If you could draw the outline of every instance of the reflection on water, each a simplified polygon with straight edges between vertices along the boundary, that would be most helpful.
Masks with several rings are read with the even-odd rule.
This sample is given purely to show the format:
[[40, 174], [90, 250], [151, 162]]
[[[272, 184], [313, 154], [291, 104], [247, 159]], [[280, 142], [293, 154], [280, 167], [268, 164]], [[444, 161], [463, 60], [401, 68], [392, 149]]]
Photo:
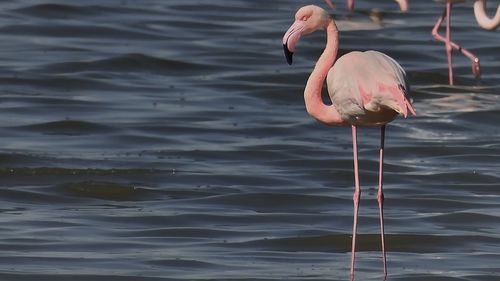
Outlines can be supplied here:
[[[297, 8], [309, 2], [303, 1], [119, 1], [3, 1], [0, 5], [0, 72], [1, 94], [0, 199], [0, 280], [347, 280], [350, 257], [353, 182], [350, 128], [327, 128], [306, 116], [301, 90], [325, 42], [320, 32], [303, 41], [291, 69], [282, 55], [281, 39]], [[454, 37], [482, 58], [482, 81], [474, 81], [467, 58], [455, 54], [456, 87], [447, 86], [447, 67], [443, 44], [433, 40], [429, 31], [442, 10], [441, 4], [413, 2], [410, 14], [399, 13], [391, 1], [357, 1], [358, 11], [348, 16], [342, 4], [333, 11], [341, 29], [340, 54], [354, 50], [377, 49], [397, 59], [409, 74], [418, 116], [389, 124], [387, 131], [386, 158], [386, 226], [390, 280], [495, 280], [499, 269], [499, 161], [500, 33], [483, 31], [476, 25], [469, 3], [454, 7]], [[376, 201], [378, 129], [359, 129], [362, 200], [360, 211], [357, 280], [381, 280], [383, 274], [379, 246], [378, 206]], [[368, 11], [376, 5], [383, 13], [383, 26], [372, 23]]]

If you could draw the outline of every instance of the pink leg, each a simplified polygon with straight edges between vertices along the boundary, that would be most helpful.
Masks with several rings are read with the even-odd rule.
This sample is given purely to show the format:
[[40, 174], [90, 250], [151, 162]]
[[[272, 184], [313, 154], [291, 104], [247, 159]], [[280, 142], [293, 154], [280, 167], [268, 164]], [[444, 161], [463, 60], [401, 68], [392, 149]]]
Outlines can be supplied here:
[[330, 0], [325, 0], [326, 4], [332, 9], [335, 9], [335, 7], [334, 3]]
[[352, 12], [354, 9], [354, 0], [347, 0], [347, 8], [349, 12]]
[[385, 241], [384, 220], [383, 205], [384, 201], [383, 186], [383, 167], [384, 151], [385, 129], [385, 124], [381, 128], [381, 142], [380, 147], [379, 170], [379, 190], [378, 188], [377, 198], [379, 206], [380, 223], [381, 229], [381, 246], [383, 259], [384, 269], [384, 276], [387, 277], [387, 264], [385, 246]]
[[451, 36], [451, 13], [452, 5], [450, 1], [447, 1], [446, 6], [446, 41], [445, 43], [448, 60], [449, 76], [449, 84], [453, 86], [453, 78], [452, 57]]
[[358, 164], [357, 141], [357, 127], [354, 125], [352, 125], [353, 152], [354, 169], [355, 181], [355, 190], [353, 195], [354, 207], [354, 218], [353, 222], [352, 241], [352, 247], [351, 266], [350, 275], [352, 281], [354, 278], [354, 266], [355, 262], [356, 242], [357, 222], [360, 197], [359, 174]]
[[[476, 79], [479, 79], [481, 74], [480, 71], [480, 64], [479, 59], [477, 56], [466, 49], [463, 48], [459, 45], [452, 41], [446, 41], [448, 40], [437, 32], [448, 12], [448, 6], [444, 11], [441, 17], [439, 17], [432, 31], [432, 36], [437, 40], [446, 43], [448, 42], [452, 49], [458, 50], [460, 52], [470, 60], [472, 65], [472, 71]], [[451, 64], [449, 64], [449, 71], [451, 71]], [[451, 11], [451, 5], [450, 7], [450, 13]], [[451, 82], [453, 80], [451, 76]], [[447, 52], [448, 54], [448, 49]], [[451, 55], [451, 50], [450, 53]]]

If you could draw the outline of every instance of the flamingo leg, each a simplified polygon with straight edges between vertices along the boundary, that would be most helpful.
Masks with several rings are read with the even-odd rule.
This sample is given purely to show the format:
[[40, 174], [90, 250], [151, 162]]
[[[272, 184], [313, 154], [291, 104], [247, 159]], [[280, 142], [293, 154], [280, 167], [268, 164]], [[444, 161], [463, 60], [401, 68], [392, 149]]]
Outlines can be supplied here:
[[354, 0], [347, 0], [347, 3], [346, 3], [348, 11], [351, 12], [354, 10]]
[[447, 1], [446, 6], [446, 41], [445, 43], [448, 61], [449, 77], [449, 84], [453, 86], [453, 77], [452, 56], [451, 35], [451, 13], [452, 5], [450, 1]]
[[384, 276], [387, 277], [387, 263], [385, 247], [385, 240], [384, 221], [383, 202], [384, 204], [383, 183], [383, 166], [384, 152], [385, 130], [385, 125], [381, 125], [381, 140], [380, 147], [379, 170], [379, 187], [377, 195], [377, 199], [379, 207], [380, 222], [381, 232], [381, 247], [383, 260], [384, 272]]
[[352, 129], [353, 151], [354, 171], [355, 179], [355, 190], [353, 195], [354, 209], [354, 213], [352, 237], [352, 244], [351, 263], [351, 267], [350, 272], [351, 280], [354, 280], [354, 267], [355, 263], [356, 241], [357, 223], [358, 217], [358, 213], [360, 197], [359, 174], [358, 163], [357, 140], [357, 127], [354, 125], [352, 125]]
[[[432, 31], [432, 35], [435, 39], [449, 45], [453, 49], [458, 51], [465, 56], [471, 61], [472, 71], [476, 79], [479, 79], [481, 75], [479, 58], [476, 55], [452, 41], [446, 38], [439, 34], [438, 30], [445, 18], [447, 18], [447, 23], [449, 18], [446, 14], [451, 13], [451, 3], [449, 11], [447, 6], [442, 15], [438, 19]], [[449, 72], [451, 72], [451, 65], [449, 60]], [[454, 81], [451, 76], [450, 81]], [[450, 52], [450, 59], [451, 57], [451, 50]], [[451, 82], [450, 85], [453, 83]], [[448, 49], [447, 51], [448, 54]]]

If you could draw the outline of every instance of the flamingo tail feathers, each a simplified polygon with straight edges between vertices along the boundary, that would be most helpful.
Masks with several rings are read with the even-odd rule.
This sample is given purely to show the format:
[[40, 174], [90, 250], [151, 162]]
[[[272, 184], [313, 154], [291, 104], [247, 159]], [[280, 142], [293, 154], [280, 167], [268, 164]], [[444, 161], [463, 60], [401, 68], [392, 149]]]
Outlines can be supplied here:
[[398, 87], [390, 87], [389, 90], [392, 95], [394, 102], [395, 100], [396, 106], [392, 108], [401, 114], [406, 118], [409, 114], [414, 115], [416, 115], [416, 112], [413, 106], [407, 97], [407, 90], [402, 85], [398, 85]]

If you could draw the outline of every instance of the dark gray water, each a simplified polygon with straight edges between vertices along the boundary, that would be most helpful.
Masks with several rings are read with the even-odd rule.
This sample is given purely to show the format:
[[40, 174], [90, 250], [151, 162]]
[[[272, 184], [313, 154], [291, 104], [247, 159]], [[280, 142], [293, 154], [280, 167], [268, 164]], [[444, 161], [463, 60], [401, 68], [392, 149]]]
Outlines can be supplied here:
[[[262, 0], [233, 1], [149, 0], [33, 1], [2, 1], [0, 8], [0, 280], [347, 280], [350, 260], [353, 179], [350, 128], [327, 128], [306, 116], [301, 90], [324, 43], [324, 34], [314, 34], [300, 42], [293, 67], [286, 65], [280, 39], [292, 21], [295, 9], [312, 1]], [[412, 1], [410, 14], [400, 14], [392, 1], [359, 1], [349, 23], [341, 0], [335, 13], [341, 30], [340, 52], [371, 49], [382, 51], [397, 59], [408, 72], [418, 116], [394, 121], [388, 126], [386, 149], [386, 223], [389, 271], [388, 280], [500, 280], [500, 33], [481, 30], [475, 22], [470, 3], [457, 5], [453, 12], [453, 39], [480, 56], [484, 73], [481, 81], [474, 80], [468, 60], [455, 53], [456, 87], [448, 86], [444, 46], [431, 38], [430, 31], [443, 6], [430, 1]], [[362, 201], [360, 211], [357, 280], [382, 280], [376, 195], [378, 129], [359, 130]], [[384, 11], [384, 28], [368, 30], [352, 30], [353, 21], [370, 25], [366, 11], [375, 6]]]

